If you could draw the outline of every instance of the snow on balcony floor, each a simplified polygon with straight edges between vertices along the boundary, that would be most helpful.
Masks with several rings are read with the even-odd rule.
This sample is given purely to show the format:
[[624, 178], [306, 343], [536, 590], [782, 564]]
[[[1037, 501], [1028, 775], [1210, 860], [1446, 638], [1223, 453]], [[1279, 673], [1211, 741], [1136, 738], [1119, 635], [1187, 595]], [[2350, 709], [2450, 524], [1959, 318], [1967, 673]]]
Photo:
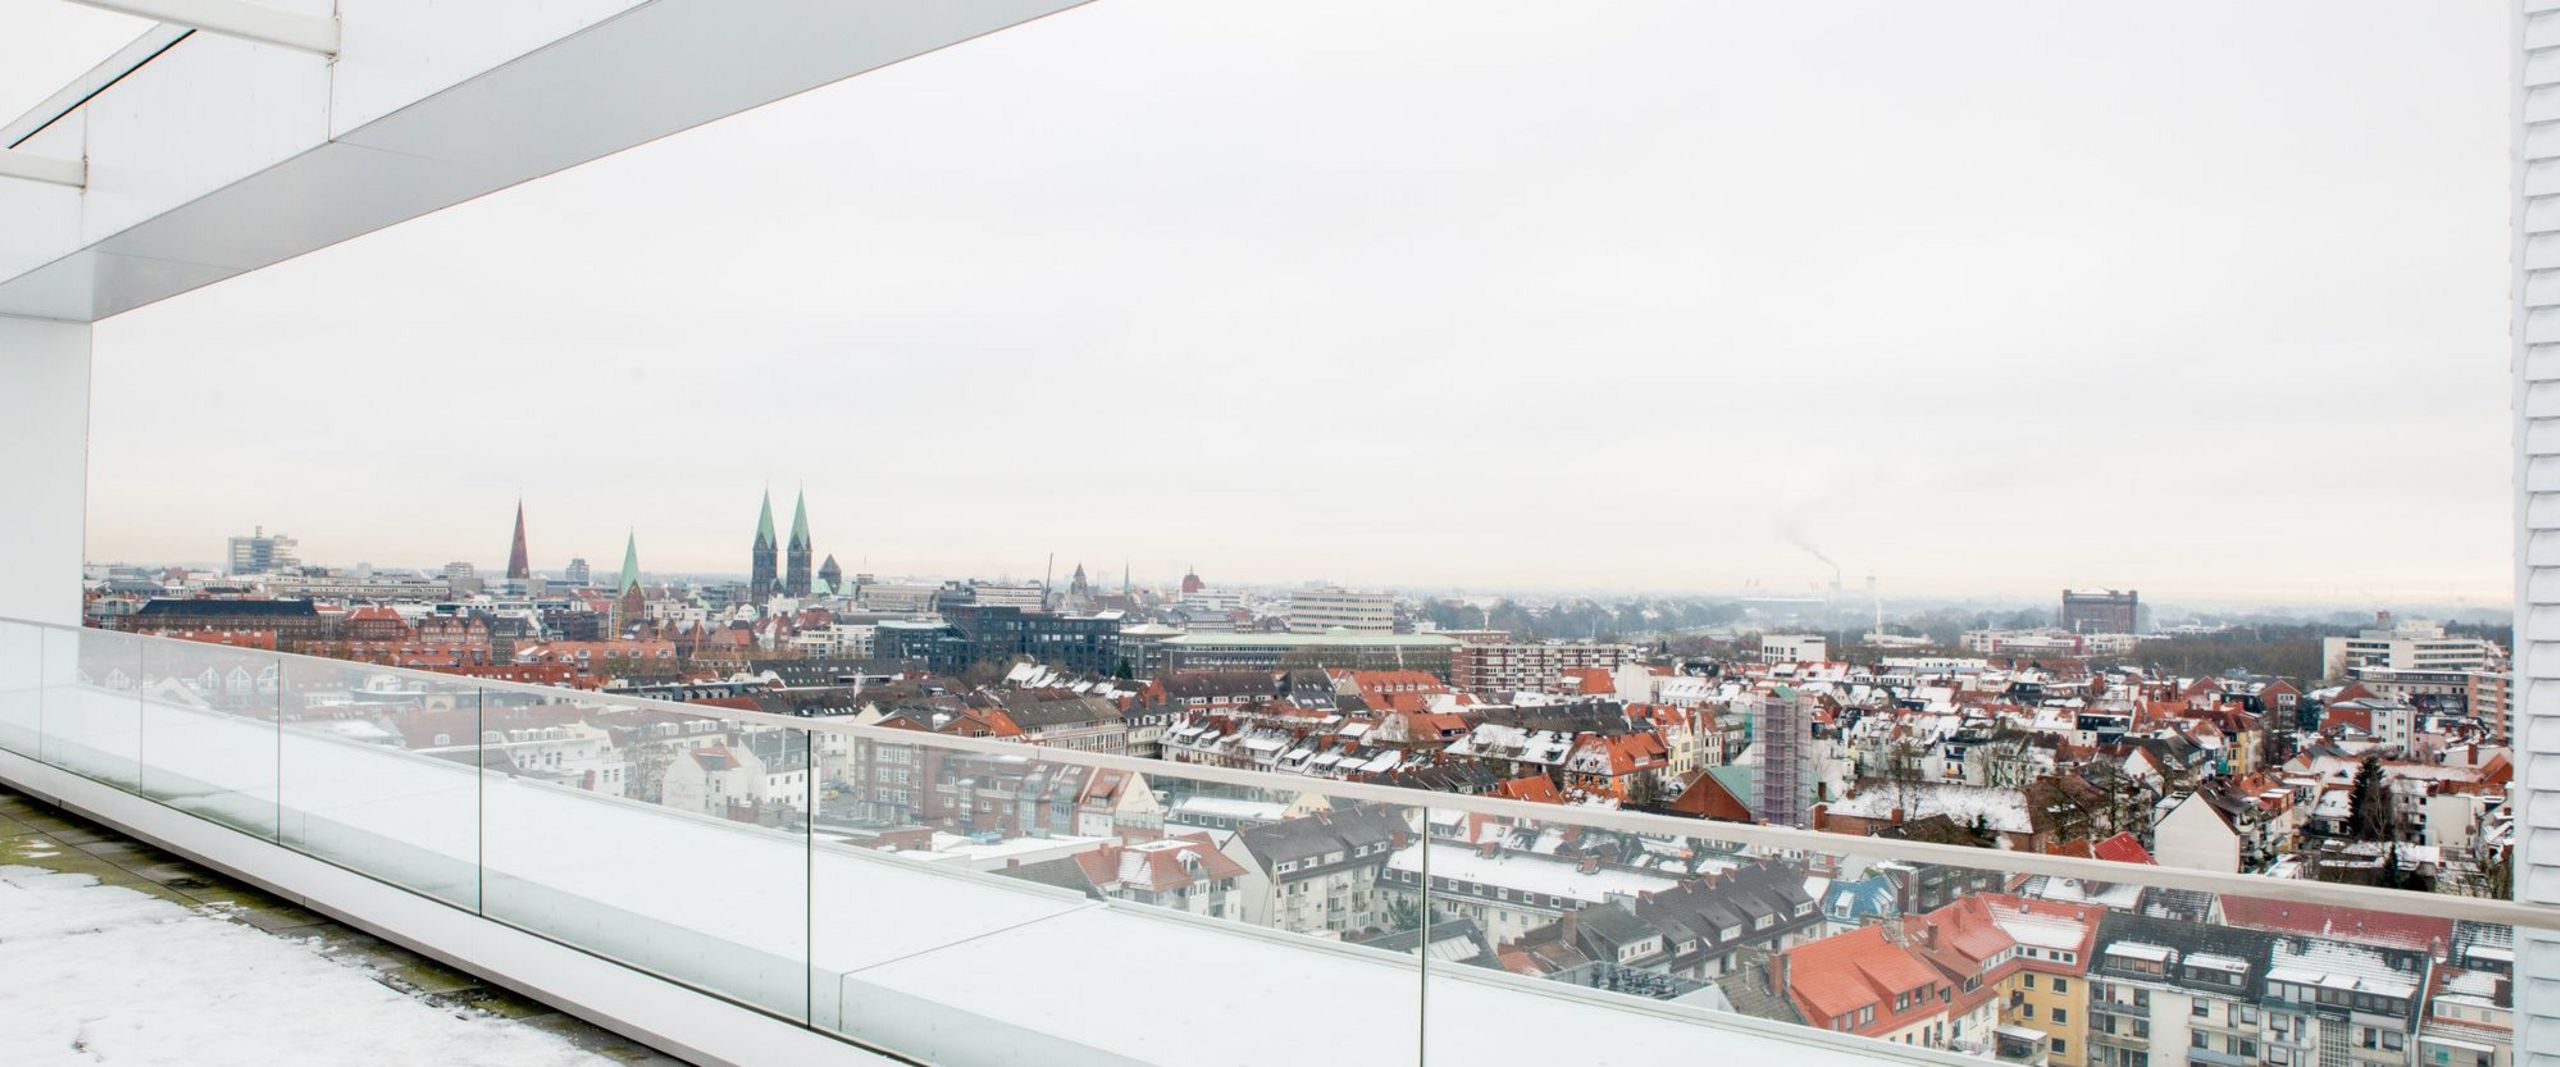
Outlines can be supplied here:
[[563, 1067], [614, 1063], [547, 1032], [494, 1016], [455, 1013], [394, 990], [362, 968], [331, 961], [292, 941], [83, 874], [0, 866], [0, 1061], [12, 1064], [234, 1064], [276, 1067], [343, 1063]]

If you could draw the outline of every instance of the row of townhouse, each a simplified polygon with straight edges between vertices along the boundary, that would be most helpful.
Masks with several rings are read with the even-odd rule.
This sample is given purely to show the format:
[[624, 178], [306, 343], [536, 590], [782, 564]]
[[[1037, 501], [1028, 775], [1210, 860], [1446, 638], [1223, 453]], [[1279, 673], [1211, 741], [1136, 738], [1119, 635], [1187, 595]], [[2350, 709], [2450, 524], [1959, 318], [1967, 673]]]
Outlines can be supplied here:
[[2083, 975], [2100, 908], [1979, 893], [1925, 913], [1885, 918], [1778, 952], [1761, 968], [1739, 972], [1719, 983], [1737, 1009], [1840, 1032], [1918, 1047], [1992, 1056], [2014, 1063], [2078, 1063], [2085, 1040]]
[[[2111, 913], [2103, 917], [2090, 978], [2090, 1067], [2143, 1067], [2174, 1063], [2233, 1067], [2506, 1067], [2513, 1053], [2497, 1027], [2510, 1026], [2508, 993], [2496, 973], [2472, 968], [2492, 966], [2487, 955], [2450, 966], [2426, 949], [2178, 921], [2136, 914]], [[2440, 985], [2436, 998], [2427, 997], [2431, 981]]]
[[[1712, 981], [1735, 971], [1745, 959], [1806, 944], [1823, 934], [1823, 920], [1806, 888], [1803, 868], [1790, 863], [1763, 860], [1739, 864], [1667, 887], [1564, 911], [1557, 921], [1500, 946], [1505, 967], [1530, 974], [1558, 962], [1590, 961], [1698, 982]], [[1571, 951], [1549, 949], [1550, 941]]]
[[1736, 1010], [1897, 1043], [1997, 1057], [2006, 1062], [2099, 1067], [2513, 1067], [2513, 933], [2505, 928], [2437, 921], [2433, 931], [2398, 916], [2255, 901], [2208, 921], [1986, 892], [1923, 914], [1873, 917], [1867, 924], [1790, 948], [1718, 982]]
[[1240, 914], [1246, 923], [1295, 933], [1339, 936], [1384, 927], [1389, 919], [1379, 879], [1391, 855], [1419, 837], [1408, 809], [1364, 805], [1319, 812], [1311, 816], [1243, 826], [1226, 839], [1222, 847], [1242, 869]]
[[999, 874], [1059, 886], [1095, 897], [1173, 909], [1213, 919], [1240, 919], [1245, 867], [1217, 849], [1209, 833], [1194, 831], [1151, 840], [1128, 842], [1111, 840], [1075, 855], [1005, 868]]

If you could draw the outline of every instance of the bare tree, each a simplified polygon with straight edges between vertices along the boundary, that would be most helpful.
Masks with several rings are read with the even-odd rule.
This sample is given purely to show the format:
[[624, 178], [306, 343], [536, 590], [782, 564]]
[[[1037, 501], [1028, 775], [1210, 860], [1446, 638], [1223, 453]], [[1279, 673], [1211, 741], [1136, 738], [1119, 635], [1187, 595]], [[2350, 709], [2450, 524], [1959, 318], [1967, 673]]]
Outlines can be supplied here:
[[1894, 805], [1906, 819], [1918, 816], [1916, 806], [1923, 792], [1922, 787], [1925, 781], [1923, 761], [1925, 757], [1923, 749], [1906, 738], [1894, 740], [1884, 755], [1881, 777], [1891, 791]]

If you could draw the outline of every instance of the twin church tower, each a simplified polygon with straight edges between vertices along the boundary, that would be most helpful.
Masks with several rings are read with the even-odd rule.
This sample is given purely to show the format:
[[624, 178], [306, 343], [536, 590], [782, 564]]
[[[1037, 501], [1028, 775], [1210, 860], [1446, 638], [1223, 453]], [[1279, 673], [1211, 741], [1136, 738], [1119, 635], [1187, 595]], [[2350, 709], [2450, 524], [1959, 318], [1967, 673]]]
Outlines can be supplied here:
[[760, 603], [778, 594], [796, 598], [807, 598], [815, 591], [830, 595], [843, 591], [842, 570], [831, 554], [813, 575], [811, 566], [813, 551], [805, 504], [805, 491], [798, 496], [790, 537], [787, 546], [777, 541], [769, 490], [763, 500], [756, 536], [751, 550], [750, 591], [753, 600]]

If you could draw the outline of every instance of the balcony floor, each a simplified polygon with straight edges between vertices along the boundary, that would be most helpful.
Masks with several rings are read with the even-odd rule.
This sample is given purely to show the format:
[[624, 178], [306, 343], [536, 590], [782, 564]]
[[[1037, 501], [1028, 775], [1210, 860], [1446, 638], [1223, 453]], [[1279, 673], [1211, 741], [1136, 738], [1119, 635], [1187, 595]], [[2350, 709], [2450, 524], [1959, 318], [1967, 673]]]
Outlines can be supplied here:
[[[0, 934], [12, 963], [0, 971], [0, 1061], [15, 1063], [137, 1063], [256, 1064], [343, 1063], [358, 1048], [369, 1063], [609, 1066], [619, 1063], [677, 1064], [653, 1050], [197, 867], [0, 786]], [[44, 944], [82, 938], [69, 952], [46, 953]]]

